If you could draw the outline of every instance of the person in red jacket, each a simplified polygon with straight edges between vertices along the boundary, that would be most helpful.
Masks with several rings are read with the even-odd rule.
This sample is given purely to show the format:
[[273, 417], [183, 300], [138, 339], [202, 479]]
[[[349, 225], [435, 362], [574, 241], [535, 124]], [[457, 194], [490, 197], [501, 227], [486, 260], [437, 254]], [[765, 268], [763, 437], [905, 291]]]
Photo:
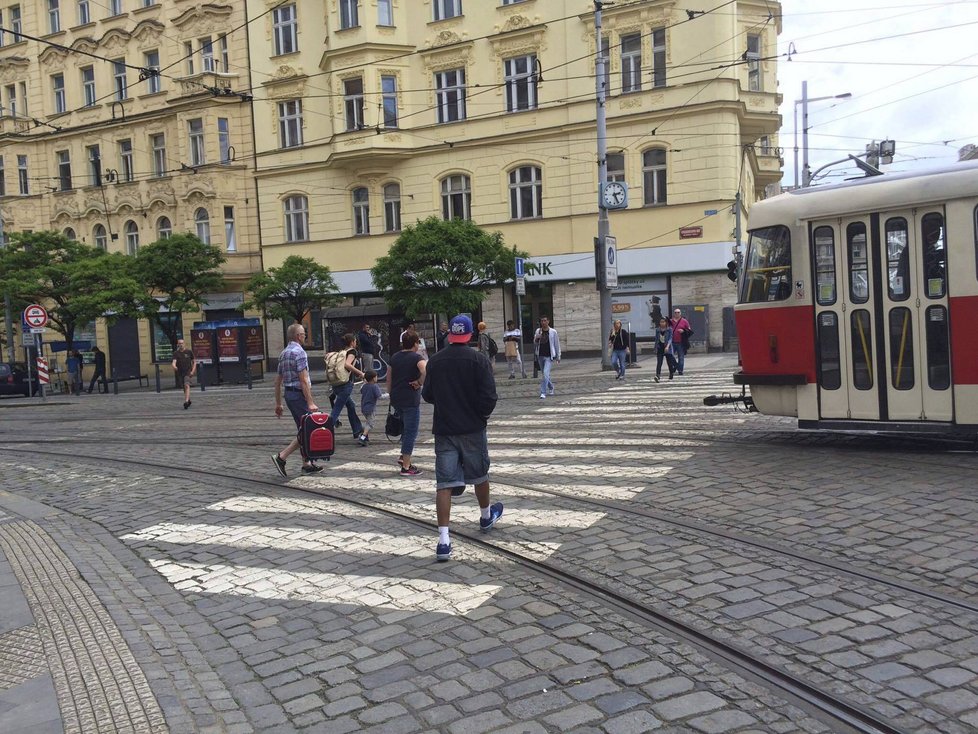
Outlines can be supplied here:
[[677, 366], [677, 374], [682, 375], [684, 371], [684, 366], [685, 356], [689, 343], [689, 337], [692, 335], [693, 331], [689, 322], [682, 314], [681, 309], [676, 308], [673, 313], [673, 317], [670, 322], [673, 333], [673, 344], [674, 356]]

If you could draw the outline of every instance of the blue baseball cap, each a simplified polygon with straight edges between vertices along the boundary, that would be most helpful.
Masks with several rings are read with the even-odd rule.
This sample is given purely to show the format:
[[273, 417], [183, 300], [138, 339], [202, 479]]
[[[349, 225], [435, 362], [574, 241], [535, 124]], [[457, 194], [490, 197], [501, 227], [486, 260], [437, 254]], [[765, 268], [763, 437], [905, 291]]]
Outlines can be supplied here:
[[451, 319], [449, 326], [449, 331], [447, 339], [450, 343], [469, 343], [473, 330], [473, 326], [471, 318], [468, 315], [458, 315]]

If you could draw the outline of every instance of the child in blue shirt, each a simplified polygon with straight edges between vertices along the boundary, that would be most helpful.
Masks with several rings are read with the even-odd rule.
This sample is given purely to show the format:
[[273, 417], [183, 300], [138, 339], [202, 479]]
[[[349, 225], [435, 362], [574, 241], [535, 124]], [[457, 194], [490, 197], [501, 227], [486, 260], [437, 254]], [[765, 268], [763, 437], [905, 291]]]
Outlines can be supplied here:
[[363, 433], [358, 437], [358, 441], [361, 446], [366, 446], [369, 442], [369, 433], [373, 426], [375, 413], [378, 401], [385, 396], [377, 382], [378, 375], [376, 371], [368, 369], [364, 373], [365, 381], [361, 388], [361, 412], [363, 423]]

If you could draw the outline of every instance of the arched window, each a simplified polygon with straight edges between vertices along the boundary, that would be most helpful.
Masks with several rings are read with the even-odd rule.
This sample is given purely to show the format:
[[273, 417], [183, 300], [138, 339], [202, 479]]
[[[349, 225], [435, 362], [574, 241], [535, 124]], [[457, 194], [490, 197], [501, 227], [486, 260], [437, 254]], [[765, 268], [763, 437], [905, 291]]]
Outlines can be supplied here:
[[164, 216], [157, 219], [157, 235], [160, 240], [169, 238], [172, 233], [172, 227], [170, 219]]
[[309, 239], [309, 217], [307, 197], [299, 195], [288, 196], [284, 201], [285, 227], [285, 238], [287, 242], [305, 241]]
[[460, 174], [446, 177], [441, 180], [441, 190], [443, 218], [449, 220], [458, 218], [465, 219], [470, 219], [471, 199], [471, 189], [469, 176]]
[[206, 209], [201, 207], [196, 210], [195, 215], [196, 234], [199, 239], [206, 244], [211, 244], [209, 214]]
[[511, 212], [511, 219], [520, 219], [537, 218], [542, 216], [542, 172], [539, 167], [531, 166], [523, 166], [511, 171], [509, 175], [509, 181]]
[[107, 246], [108, 242], [106, 229], [102, 224], [97, 224], [93, 230], [93, 238], [96, 247], [102, 250], [107, 250]]
[[667, 167], [666, 162], [666, 150], [659, 148], [655, 148], [643, 152], [643, 185], [644, 205], [648, 206], [663, 205], [667, 203], [666, 186]]
[[139, 231], [138, 226], [135, 221], [130, 220], [125, 223], [124, 228], [128, 255], [134, 255], [137, 253], [139, 246]]
[[370, 233], [369, 220], [369, 193], [367, 188], [363, 187], [359, 187], [352, 191], [353, 208], [354, 232], [357, 235], [367, 235]]
[[401, 195], [399, 183], [390, 183], [383, 186], [384, 204], [385, 232], [396, 232], [401, 230]]
[[66, 238], [73, 241], [76, 240], [76, 233], [74, 229], [69, 227], [64, 230], [63, 234]]

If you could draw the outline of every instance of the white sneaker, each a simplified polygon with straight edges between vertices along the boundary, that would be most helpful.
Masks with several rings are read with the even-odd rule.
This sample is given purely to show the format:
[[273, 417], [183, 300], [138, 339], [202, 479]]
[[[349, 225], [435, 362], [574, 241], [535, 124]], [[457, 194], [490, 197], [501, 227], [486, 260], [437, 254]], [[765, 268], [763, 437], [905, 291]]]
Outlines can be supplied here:
[[546, 394], [545, 393], [541, 393], [540, 395], [540, 399], [544, 399], [546, 398]]

